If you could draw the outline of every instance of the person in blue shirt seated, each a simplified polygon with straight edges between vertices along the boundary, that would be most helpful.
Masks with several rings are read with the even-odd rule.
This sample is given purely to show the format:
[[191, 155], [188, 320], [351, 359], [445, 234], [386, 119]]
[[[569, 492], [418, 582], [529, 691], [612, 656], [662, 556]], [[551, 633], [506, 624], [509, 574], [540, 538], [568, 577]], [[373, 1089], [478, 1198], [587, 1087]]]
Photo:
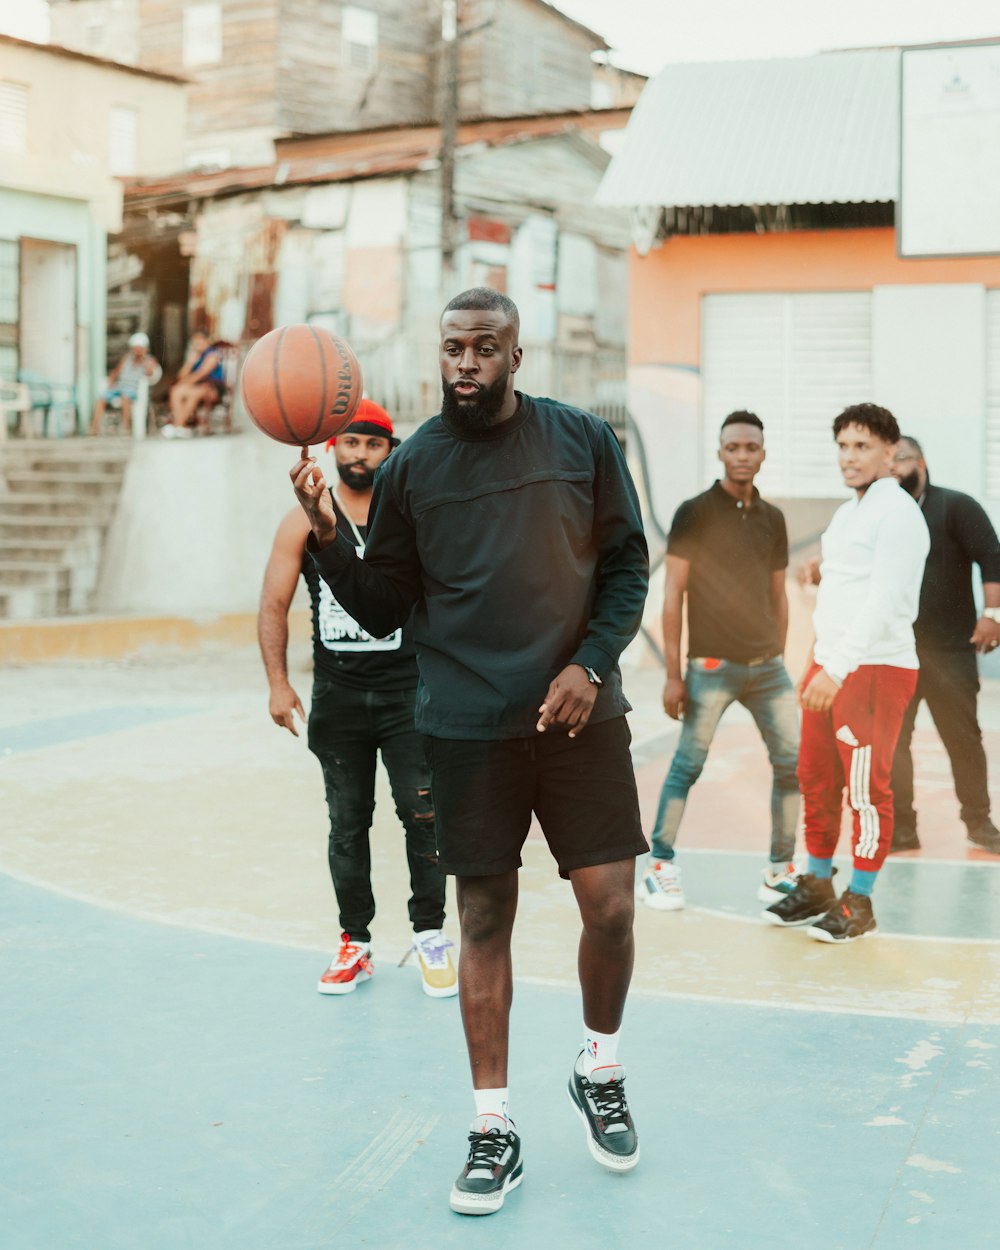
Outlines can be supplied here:
[[207, 332], [198, 329], [192, 335], [186, 358], [169, 393], [170, 422], [162, 430], [165, 437], [191, 437], [191, 427], [202, 404], [215, 405], [225, 388], [225, 382], [222, 356], [217, 346], [213, 346]]

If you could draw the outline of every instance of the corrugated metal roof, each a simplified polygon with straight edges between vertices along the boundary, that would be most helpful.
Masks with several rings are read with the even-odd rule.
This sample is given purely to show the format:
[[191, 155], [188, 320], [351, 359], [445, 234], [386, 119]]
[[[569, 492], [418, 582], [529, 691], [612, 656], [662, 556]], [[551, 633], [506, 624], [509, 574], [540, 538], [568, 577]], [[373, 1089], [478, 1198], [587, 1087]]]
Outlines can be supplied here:
[[899, 53], [896, 49], [822, 54], [805, 58], [667, 66], [645, 87], [598, 193], [598, 203], [617, 206], [719, 206], [882, 202], [895, 200], [898, 194], [899, 94]]

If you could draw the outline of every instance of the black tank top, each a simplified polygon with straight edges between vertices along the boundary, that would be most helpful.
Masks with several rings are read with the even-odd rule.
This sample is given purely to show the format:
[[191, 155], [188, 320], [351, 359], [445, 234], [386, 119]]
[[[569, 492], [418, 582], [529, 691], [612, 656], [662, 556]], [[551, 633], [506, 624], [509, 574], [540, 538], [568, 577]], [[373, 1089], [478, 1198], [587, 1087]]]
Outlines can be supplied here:
[[[301, 569], [311, 597], [314, 664], [315, 674], [338, 684], [364, 690], [395, 690], [416, 687], [418, 679], [415, 652], [409, 625], [385, 638], [374, 639], [349, 614], [335, 598], [329, 586], [320, 576], [311, 557], [305, 552]], [[357, 542], [351, 525], [331, 492], [339, 529]], [[358, 526], [363, 541], [367, 534], [367, 526]]]

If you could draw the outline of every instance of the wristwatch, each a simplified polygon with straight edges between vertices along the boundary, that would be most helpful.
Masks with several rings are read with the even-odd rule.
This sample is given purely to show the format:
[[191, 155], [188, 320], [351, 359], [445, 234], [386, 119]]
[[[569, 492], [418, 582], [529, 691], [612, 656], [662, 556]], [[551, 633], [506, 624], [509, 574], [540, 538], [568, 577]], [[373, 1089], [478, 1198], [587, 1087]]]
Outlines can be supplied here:
[[583, 666], [589, 682], [593, 685], [599, 687], [603, 686], [603, 681], [592, 667]]
[[981, 615], [985, 618], [991, 620], [992, 622], [1000, 624], [1000, 608], [984, 608], [984, 609]]

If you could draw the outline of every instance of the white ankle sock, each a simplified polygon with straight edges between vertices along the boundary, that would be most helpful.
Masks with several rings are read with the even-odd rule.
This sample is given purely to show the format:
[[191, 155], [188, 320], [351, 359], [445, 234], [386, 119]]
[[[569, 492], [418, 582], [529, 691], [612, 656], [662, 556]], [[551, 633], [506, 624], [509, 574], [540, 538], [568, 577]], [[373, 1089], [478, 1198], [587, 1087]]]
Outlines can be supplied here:
[[480, 1089], [474, 1089], [474, 1095], [477, 1118], [486, 1115], [492, 1115], [507, 1120], [509, 1095], [508, 1087]]
[[605, 1034], [589, 1028], [584, 1024], [584, 1050], [578, 1061], [578, 1070], [580, 1074], [589, 1077], [595, 1068], [612, 1065], [618, 1062], [617, 1052], [621, 1029], [612, 1034]]

